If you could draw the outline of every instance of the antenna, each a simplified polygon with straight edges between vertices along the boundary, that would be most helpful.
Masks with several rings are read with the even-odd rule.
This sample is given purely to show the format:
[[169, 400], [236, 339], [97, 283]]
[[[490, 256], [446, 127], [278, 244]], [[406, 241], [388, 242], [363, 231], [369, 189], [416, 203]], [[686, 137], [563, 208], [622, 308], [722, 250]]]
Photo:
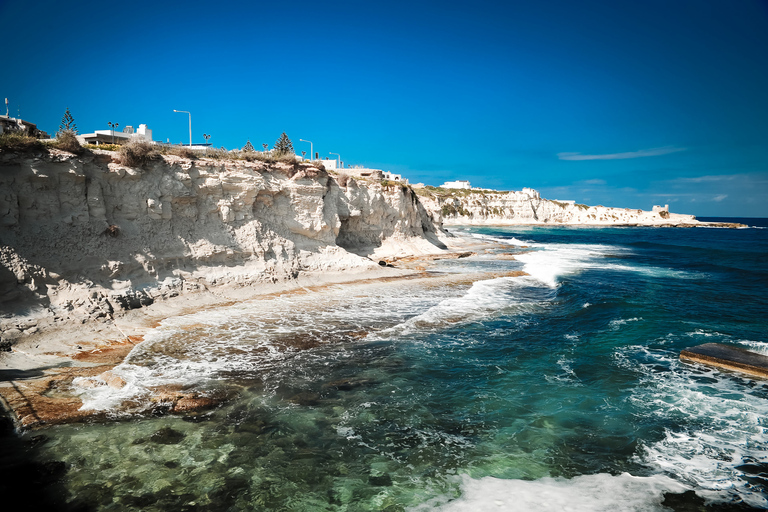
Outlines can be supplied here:
[[6, 117], [9, 117], [9, 104], [7, 96], [5, 99], [6, 111]]

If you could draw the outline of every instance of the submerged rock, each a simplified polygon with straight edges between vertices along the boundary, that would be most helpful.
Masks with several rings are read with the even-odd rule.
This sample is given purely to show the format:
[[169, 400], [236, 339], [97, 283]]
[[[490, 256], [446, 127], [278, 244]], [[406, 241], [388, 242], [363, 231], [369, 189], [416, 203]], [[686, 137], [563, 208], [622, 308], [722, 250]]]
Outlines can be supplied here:
[[170, 445], [171, 444], [177, 444], [182, 441], [185, 436], [185, 434], [179, 431], [173, 429], [169, 427], [165, 427], [155, 432], [155, 433], [150, 436], [150, 441], [160, 444]]

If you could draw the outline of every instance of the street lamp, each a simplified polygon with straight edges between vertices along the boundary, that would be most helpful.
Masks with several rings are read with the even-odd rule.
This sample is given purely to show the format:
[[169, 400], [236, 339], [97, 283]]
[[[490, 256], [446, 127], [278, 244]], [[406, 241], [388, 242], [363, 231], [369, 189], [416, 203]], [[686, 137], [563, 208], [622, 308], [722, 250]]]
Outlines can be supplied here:
[[208, 142], [211, 137], [211, 135], [203, 133], [205, 134], [203, 136], [206, 142], [205, 154], [207, 155], [208, 143]]
[[187, 111], [183, 111], [177, 110], [174, 109], [174, 112], [181, 113], [188, 113], [189, 117], [189, 136], [190, 142], [189, 141], [190, 148], [192, 145], [192, 137], [191, 118], [191, 113]]
[[330, 153], [328, 154], [332, 154], [338, 156], [339, 166], [340, 169], [341, 167], [341, 159], [339, 154], [337, 153], [328, 152]]
[[310, 161], [312, 161], [314, 159], [313, 144], [312, 142], [307, 140], [302, 139], [298, 139], [301, 141], [310, 143]]
[[114, 146], [114, 131], [115, 127], [119, 126], [119, 123], [116, 123], [108, 122], [108, 125], [111, 127], [112, 143]]

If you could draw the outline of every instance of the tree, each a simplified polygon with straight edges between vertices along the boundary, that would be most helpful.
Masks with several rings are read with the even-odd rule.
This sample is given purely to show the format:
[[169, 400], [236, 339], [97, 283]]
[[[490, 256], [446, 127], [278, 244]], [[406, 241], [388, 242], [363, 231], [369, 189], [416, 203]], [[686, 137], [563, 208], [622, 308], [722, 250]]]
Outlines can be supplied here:
[[74, 119], [68, 107], [62, 119], [61, 124], [59, 128], [59, 132], [71, 132], [75, 134], [79, 134], [78, 130], [74, 121]]
[[246, 144], [242, 149], [243, 152], [255, 152], [255, 149], [249, 139]]
[[288, 137], [284, 131], [276, 142], [274, 146], [274, 151], [278, 154], [294, 154], [294, 149], [291, 141]]

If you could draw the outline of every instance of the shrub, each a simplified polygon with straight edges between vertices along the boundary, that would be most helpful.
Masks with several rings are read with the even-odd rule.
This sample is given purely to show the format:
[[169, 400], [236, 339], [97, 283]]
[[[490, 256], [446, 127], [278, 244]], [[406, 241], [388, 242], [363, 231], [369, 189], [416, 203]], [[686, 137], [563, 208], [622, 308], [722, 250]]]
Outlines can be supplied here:
[[7, 132], [0, 134], [0, 149], [18, 152], [24, 152], [39, 149], [44, 149], [45, 147], [39, 140], [22, 132], [17, 132]]
[[131, 167], [141, 167], [153, 160], [159, 158], [161, 154], [153, 144], [145, 141], [130, 141], [120, 147], [119, 151], [120, 157], [121, 164]]
[[121, 146], [117, 144], [86, 144], [81, 147], [88, 149], [95, 150], [118, 151]]
[[223, 148], [210, 148], [206, 151], [204, 157], [217, 160], [229, 160], [234, 158], [233, 154], [232, 154], [222, 147]]
[[55, 141], [50, 144], [53, 147], [60, 150], [65, 151], [78, 155], [83, 153], [83, 148], [77, 139], [74, 131], [70, 130], [63, 130], [58, 133]]
[[190, 148], [182, 146], [163, 146], [160, 150], [160, 154], [166, 154], [179, 156], [183, 158], [194, 159], [198, 158], [198, 153]]

